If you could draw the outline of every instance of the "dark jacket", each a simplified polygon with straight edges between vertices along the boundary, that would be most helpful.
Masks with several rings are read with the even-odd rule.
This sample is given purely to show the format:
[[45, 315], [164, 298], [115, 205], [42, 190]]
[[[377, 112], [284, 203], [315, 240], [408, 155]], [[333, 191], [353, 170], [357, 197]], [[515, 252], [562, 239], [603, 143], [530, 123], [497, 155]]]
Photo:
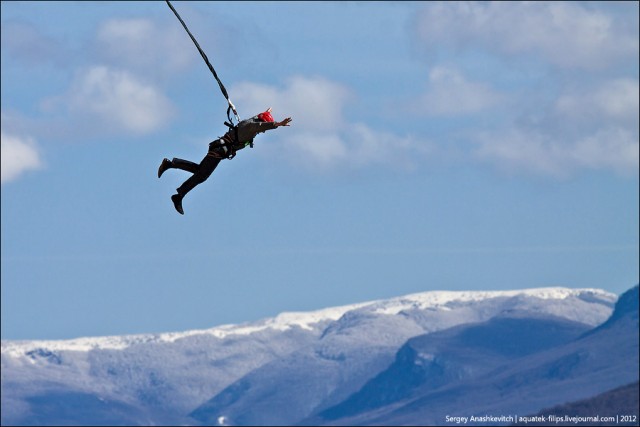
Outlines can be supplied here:
[[222, 137], [227, 145], [232, 141], [232, 147], [234, 151], [244, 148], [252, 143], [254, 138], [259, 134], [277, 127], [275, 122], [264, 122], [259, 120], [257, 116], [239, 122], [237, 126], [237, 136], [236, 134], [236, 130], [231, 129]]

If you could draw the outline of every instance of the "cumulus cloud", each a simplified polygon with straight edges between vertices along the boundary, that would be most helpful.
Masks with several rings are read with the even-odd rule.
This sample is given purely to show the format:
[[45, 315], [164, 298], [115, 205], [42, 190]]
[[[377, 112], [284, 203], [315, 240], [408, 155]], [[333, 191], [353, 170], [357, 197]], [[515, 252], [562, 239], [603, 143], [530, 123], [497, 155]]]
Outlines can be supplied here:
[[26, 171], [38, 169], [42, 167], [41, 157], [35, 141], [29, 137], [21, 137], [0, 131], [0, 142], [1, 176], [0, 180], [2, 184], [16, 179]]
[[196, 59], [197, 53], [190, 40], [179, 25], [163, 26], [149, 19], [109, 19], [99, 26], [96, 33], [97, 51], [103, 60], [118, 67], [154, 75], [174, 73], [184, 69]]
[[282, 89], [272, 86], [262, 84], [245, 82], [234, 85], [232, 90], [233, 100], [237, 105], [242, 105], [247, 114], [254, 115], [265, 110], [269, 106], [273, 107], [275, 116], [295, 114], [296, 123], [308, 130], [319, 131], [330, 131], [338, 129], [344, 126], [344, 106], [354, 95], [348, 88], [321, 77], [312, 77], [294, 76], [288, 80], [286, 87]]
[[62, 102], [67, 105], [75, 120], [85, 118], [99, 129], [108, 129], [112, 132], [129, 132], [137, 134], [144, 134], [152, 132], [162, 127], [172, 115], [173, 107], [169, 100], [155, 87], [139, 79], [128, 72], [103, 66], [92, 66], [78, 73], [69, 91], [65, 96], [55, 99], [53, 105]]
[[634, 18], [628, 16], [621, 18], [580, 3], [566, 2], [442, 2], [427, 5], [417, 19], [417, 34], [428, 49], [445, 46], [463, 49], [482, 49], [507, 55], [536, 53], [547, 61], [559, 67], [595, 69], [609, 66], [618, 60], [637, 56], [638, 48], [637, 26], [621, 20]]
[[577, 141], [572, 148], [570, 152], [570, 161], [581, 167], [596, 169], [610, 169], [625, 174], [630, 174], [638, 171], [640, 153], [638, 135], [621, 128], [601, 129], [593, 135], [589, 135]]
[[[335, 166], [344, 162], [349, 158], [350, 152], [344, 139], [338, 132], [315, 133], [302, 131], [304, 132], [297, 132], [292, 136], [286, 136], [281, 139], [278, 145], [277, 151], [283, 154], [297, 165], [315, 169], [330, 169]], [[276, 149], [271, 151], [276, 153]]]
[[637, 172], [639, 165], [639, 149], [638, 134], [619, 127], [601, 129], [592, 134], [581, 135], [570, 140], [560, 139], [552, 135], [530, 129], [514, 128], [498, 132], [482, 133], [477, 136], [478, 148], [475, 154], [481, 159], [490, 162], [507, 171], [520, 173], [524, 171], [536, 174], [565, 177], [580, 169], [601, 170], [611, 170], [624, 176]]
[[579, 169], [608, 170], [627, 175], [637, 171], [639, 164], [639, 82], [629, 79], [614, 79], [595, 86], [580, 85], [559, 95], [555, 102], [535, 126], [514, 126], [505, 130], [482, 135], [479, 139], [480, 145], [478, 153], [482, 158], [493, 161], [506, 168], [516, 170], [520, 169], [560, 176], [567, 175]]
[[[471, 143], [471, 154], [476, 158], [513, 172], [526, 172], [555, 176], [567, 176], [581, 170], [606, 170], [628, 175], [638, 170], [639, 87], [637, 77], [624, 77], [630, 71], [637, 69], [638, 39], [637, 5], [604, 7], [582, 3], [560, 2], [442, 2], [427, 4], [415, 21], [418, 38], [431, 53], [446, 52], [454, 55], [447, 57], [448, 67], [432, 66], [427, 91], [416, 98], [424, 114], [434, 116], [458, 116], [459, 125]], [[455, 67], [466, 70], [481, 69], [484, 81], [468, 78]], [[502, 115], [497, 114], [488, 121], [476, 120], [481, 113], [502, 107]], [[522, 62], [512, 60], [515, 56], [534, 66], [535, 70], [523, 73]], [[496, 67], [492, 74], [486, 67]], [[500, 80], [495, 74], [509, 78]], [[457, 55], [463, 51], [472, 55]], [[492, 89], [500, 85], [500, 92]]]
[[[77, 67], [66, 92], [40, 100], [41, 110], [53, 120], [51, 126], [58, 136], [82, 138], [108, 134], [130, 134], [141, 135], [151, 133], [164, 127], [176, 110], [161, 88], [162, 78], [179, 71], [191, 64], [194, 59], [194, 50], [178, 25], [166, 28], [149, 19], [122, 19], [107, 19], [96, 27], [94, 40], [87, 46], [93, 53], [89, 58], [100, 63], [87, 64]], [[27, 28], [21, 30], [20, 34], [25, 34], [23, 39], [31, 45], [46, 46], [45, 39]]]
[[289, 79], [284, 88], [254, 83], [242, 83], [232, 87], [231, 92], [237, 105], [241, 105], [253, 115], [264, 110], [269, 106], [273, 107], [274, 117], [278, 120], [290, 115], [293, 119], [291, 127], [279, 132], [276, 140], [270, 144], [269, 152], [274, 155], [287, 158], [294, 164], [313, 170], [326, 170], [345, 167], [358, 168], [374, 164], [383, 164], [390, 167], [410, 168], [415, 166], [414, 154], [426, 155], [431, 147], [426, 142], [414, 140], [408, 136], [399, 136], [389, 132], [374, 129], [363, 123], [349, 123], [344, 114], [345, 105], [356, 96], [347, 88], [324, 78], [296, 76]]
[[415, 113], [428, 115], [445, 116], [463, 115], [481, 112], [499, 104], [504, 100], [505, 96], [495, 91], [487, 83], [469, 81], [461, 72], [451, 67], [436, 66], [429, 72], [429, 86], [425, 94], [423, 94], [412, 109]]
[[590, 90], [583, 88], [562, 94], [555, 103], [555, 111], [562, 119], [582, 123], [591, 123], [604, 120], [637, 126], [640, 115], [639, 100], [640, 87], [637, 80], [622, 78], [604, 82], [594, 89]]
[[352, 162], [357, 166], [364, 166], [373, 164], [382, 165], [408, 170], [416, 168], [418, 164], [434, 154], [435, 148], [431, 142], [410, 134], [400, 136], [391, 132], [372, 128], [362, 123], [356, 123], [347, 131], [347, 137], [353, 158]]

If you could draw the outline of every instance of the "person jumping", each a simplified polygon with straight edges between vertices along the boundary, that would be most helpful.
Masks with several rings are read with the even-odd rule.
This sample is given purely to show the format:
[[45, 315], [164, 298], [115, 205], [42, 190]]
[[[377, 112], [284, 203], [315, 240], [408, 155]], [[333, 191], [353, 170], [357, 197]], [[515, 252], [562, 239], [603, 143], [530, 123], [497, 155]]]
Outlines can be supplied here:
[[272, 109], [268, 108], [267, 110], [249, 119], [241, 121], [235, 126], [227, 125], [231, 128], [226, 134], [210, 143], [208, 153], [199, 164], [186, 160], [175, 158], [171, 160], [164, 158], [161, 163], [158, 170], [158, 179], [167, 169], [181, 169], [193, 174], [177, 189], [177, 193], [171, 196], [174, 206], [178, 213], [184, 215], [182, 201], [186, 194], [194, 188], [208, 179], [222, 159], [235, 157], [237, 151], [249, 146], [253, 147], [253, 140], [260, 133], [283, 126], [287, 126], [293, 120], [289, 117], [277, 123], [271, 114]]

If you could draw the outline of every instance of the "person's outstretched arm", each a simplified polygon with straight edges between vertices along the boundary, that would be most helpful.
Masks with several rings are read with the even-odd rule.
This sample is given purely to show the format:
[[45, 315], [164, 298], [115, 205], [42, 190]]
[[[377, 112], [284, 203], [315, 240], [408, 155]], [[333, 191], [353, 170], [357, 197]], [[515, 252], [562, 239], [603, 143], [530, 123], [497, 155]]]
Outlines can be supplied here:
[[293, 120], [289, 117], [287, 118], [286, 118], [280, 122], [277, 122], [275, 123], [276, 127], [285, 126], [289, 126], [289, 123]]

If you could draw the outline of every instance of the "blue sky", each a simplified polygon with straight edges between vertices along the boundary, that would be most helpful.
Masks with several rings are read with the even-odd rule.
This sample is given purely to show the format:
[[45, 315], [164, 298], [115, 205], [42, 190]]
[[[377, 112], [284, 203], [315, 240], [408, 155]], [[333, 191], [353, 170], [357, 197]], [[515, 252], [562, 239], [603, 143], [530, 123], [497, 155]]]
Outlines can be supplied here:
[[164, 2], [2, 2], [1, 98], [2, 126], [2, 339], [54, 339], [84, 336], [180, 331], [255, 320], [283, 312], [310, 310], [431, 290], [492, 290], [555, 286], [601, 288], [618, 294], [639, 282], [638, 2], [608, 3], [234, 2], [174, 2], [215, 67], [243, 119], [272, 106], [276, 119], [292, 116], [292, 125], [257, 137], [255, 148], [243, 150], [231, 161], [224, 160], [209, 180], [184, 198], [185, 216], [177, 215], [169, 198], [188, 175], [171, 169], [159, 180], [155, 174], [163, 156], [201, 160], [209, 142], [224, 133], [226, 102], [194, 46]]

